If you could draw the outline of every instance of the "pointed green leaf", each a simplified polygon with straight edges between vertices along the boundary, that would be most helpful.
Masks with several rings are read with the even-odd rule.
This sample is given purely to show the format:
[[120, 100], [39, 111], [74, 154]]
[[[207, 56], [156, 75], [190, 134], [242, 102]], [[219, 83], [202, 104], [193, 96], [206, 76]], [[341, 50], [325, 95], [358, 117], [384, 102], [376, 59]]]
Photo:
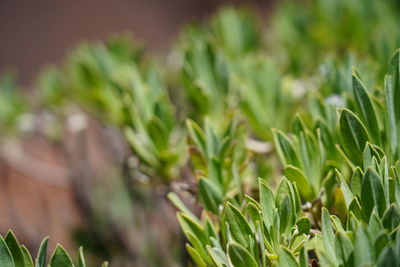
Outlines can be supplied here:
[[340, 137], [341, 141], [344, 151], [349, 159], [357, 166], [362, 166], [363, 158], [363, 152], [366, 143], [370, 140], [366, 129], [363, 124], [357, 116], [352, 112], [350, 110], [344, 109], [340, 117], [339, 123], [340, 133]]
[[199, 182], [199, 188], [200, 200], [203, 204], [205, 208], [206, 209], [213, 212], [214, 214], [218, 214], [218, 208], [220, 204], [221, 206], [223, 199], [223, 195], [220, 189], [211, 181], [205, 178], [201, 178]]
[[196, 264], [198, 266], [203, 267], [207, 267], [207, 265], [203, 260], [199, 253], [192, 247], [188, 244], [186, 244], [186, 248], [189, 254], [193, 260]]
[[74, 265], [69, 255], [62, 246], [58, 244], [50, 260], [50, 266], [53, 267], [73, 267]]
[[298, 267], [299, 265], [296, 260], [295, 256], [286, 248], [282, 246], [279, 255], [279, 260], [280, 266], [285, 267]]
[[373, 140], [375, 144], [380, 145], [380, 135], [378, 122], [372, 102], [366, 90], [365, 86], [355, 72], [353, 72], [352, 79], [353, 86], [353, 90], [358, 107], [362, 115], [363, 121], [365, 123], [366, 127], [371, 135], [370, 135]]
[[46, 267], [47, 250], [48, 242], [49, 237], [47, 237], [43, 239], [40, 245], [38, 253], [36, 260], [35, 267]]
[[373, 253], [373, 249], [371, 245], [370, 240], [366, 232], [363, 227], [359, 227], [359, 228], [356, 233], [355, 240], [354, 257], [354, 261], [355, 265], [353, 266], [367, 266], [370, 264], [372, 265], [374, 257]]
[[369, 218], [374, 207], [377, 207], [378, 212], [381, 217], [386, 209], [386, 202], [383, 187], [380, 179], [377, 173], [370, 168], [369, 167], [362, 180], [361, 201], [361, 205], [366, 216]]
[[245, 247], [249, 247], [249, 236], [253, 236], [253, 234], [249, 224], [248, 223], [246, 219], [240, 211], [239, 209], [238, 209], [228, 202], [226, 206], [225, 207], [225, 217], [228, 224], [230, 228], [231, 233], [235, 241], [237, 241], [237, 242]]
[[34, 267], [33, 261], [31, 256], [27, 248], [25, 247], [27, 246], [21, 245], [21, 249], [23, 253], [24, 261], [24, 266], [27, 267]]
[[323, 241], [326, 253], [329, 258], [331, 262], [337, 265], [337, 261], [334, 247], [335, 243], [335, 237], [328, 210], [324, 207], [322, 210], [322, 219], [321, 217], [322, 223], [322, 230], [321, 228], [322, 233]]
[[0, 235], [0, 266], [9, 267], [15, 267], [13, 259], [10, 251], [6, 243], [2, 237]]
[[229, 260], [232, 266], [235, 267], [258, 267], [258, 265], [254, 258], [251, 255], [246, 249], [239, 244], [235, 243], [232, 243], [228, 245], [228, 254]]
[[83, 248], [81, 246], [79, 249], [78, 263], [78, 267], [86, 267], [86, 265], [83, 252]]
[[24, 258], [22, 250], [15, 236], [11, 230], [9, 230], [5, 238], [4, 239], [10, 251], [13, 258], [14, 263], [15, 267], [24, 267]]
[[270, 186], [265, 183], [260, 179], [259, 180], [260, 200], [260, 202], [262, 213], [264, 224], [266, 225], [267, 229], [271, 229], [270, 228], [273, 223], [273, 212], [275, 208], [275, 200], [271, 189]]

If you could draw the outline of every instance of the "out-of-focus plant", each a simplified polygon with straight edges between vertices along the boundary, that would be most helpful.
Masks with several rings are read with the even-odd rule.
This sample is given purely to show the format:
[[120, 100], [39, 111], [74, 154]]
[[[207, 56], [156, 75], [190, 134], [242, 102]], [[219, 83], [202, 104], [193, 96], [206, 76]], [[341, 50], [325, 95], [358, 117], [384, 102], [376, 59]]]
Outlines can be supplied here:
[[204, 124], [204, 130], [199, 127], [194, 121], [188, 120], [187, 123], [190, 139], [189, 138], [191, 160], [195, 171], [195, 175], [198, 180], [199, 194], [200, 200], [203, 204], [205, 209], [217, 214], [220, 206], [227, 199], [234, 202], [242, 200], [245, 188], [244, 173], [247, 167], [249, 156], [245, 149], [243, 135], [243, 129], [237, 120], [233, 120], [229, 121], [222, 130], [215, 128], [207, 119]]
[[10, 134], [16, 134], [21, 123], [21, 116], [28, 111], [28, 105], [26, 101], [17, 87], [15, 78], [10, 74], [5, 74], [0, 77], [0, 115], [1, 135]]
[[379, 64], [385, 61], [396, 48], [400, 46], [400, 37], [395, 34], [398, 24], [399, 10], [391, 0], [379, 1], [368, 1], [358, 0], [349, 2], [345, 0], [333, 1], [326, 0], [308, 1], [293, 1], [289, 0], [278, 3], [276, 9], [270, 22], [271, 28], [268, 33], [268, 43], [275, 57], [289, 69], [290, 73], [302, 74], [306, 73], [310, 74], [322, 61], [327, 54], [332, 54], [337, 57], [350, 53], [355, 53], [358, 58], [369, 57], [380, 65], [380, 78], [384, 75], [387, 70], [385, 65]]
[[146, 173], [151, 176], [157, 176], [161, 178], [170, 179], [176, 177], [178, 164], [182, 159], [184, 154], [182, 138], [182, 134], [176, 122], [175, 111], [169, 100], [167, 90], [154, 66], [149, 65], [147, 69], [139, 71], [137, 66], [132, 65], [123, 70], [114, 78], [116, 86], [121, 92], [121, 104], [120, 109], [125, 111], [125, 119], [124, 132], [128, 142], [132, 148], [148, 167]]

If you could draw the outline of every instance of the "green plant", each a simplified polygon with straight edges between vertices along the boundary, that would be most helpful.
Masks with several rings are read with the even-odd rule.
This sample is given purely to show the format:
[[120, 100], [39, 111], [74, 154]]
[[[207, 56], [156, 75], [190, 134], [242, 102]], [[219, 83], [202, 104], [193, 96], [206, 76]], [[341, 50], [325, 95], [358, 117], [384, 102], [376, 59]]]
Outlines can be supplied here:
[[[0, 262], [1, 266], [8, 267], [34, 267], [32, 266], [41, 267], [49, 266], [54, 267], [71, 267], [75, 266], [70, 256], [61, 245], [57, 245], [48, 263], [46, 263], [47, 259], [47, 255], [48, 237], [44, 238], [39, 248], [37, 256], [34, 262], [30, 253], [24, 245], [20, 245], [17, 239], [11, 230], [9, 231], [5, 237], [0, 236]], [[82, 267], [86, 266], [82, 247], [80, 247], [78, 255], [78, 263], [76, 266]], [[105, 262], [100, 266], [107, 267], [109, 263]]]

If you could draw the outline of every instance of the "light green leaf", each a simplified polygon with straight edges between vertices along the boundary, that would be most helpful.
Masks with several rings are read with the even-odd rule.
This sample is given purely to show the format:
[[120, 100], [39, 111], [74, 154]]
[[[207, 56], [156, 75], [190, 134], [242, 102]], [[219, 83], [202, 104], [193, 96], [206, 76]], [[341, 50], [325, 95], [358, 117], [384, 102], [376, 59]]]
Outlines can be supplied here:
[[174, 205], [178, 210], [182, 212], [188, 216], [194, 221], [197, 223], [200, 223], [199, 219], [189, 210], [177, 195], [177, 194], [173, 192], [169, 192], [167, 196], [168, 198]]
[[207, 267], [207, 265], [203, 260], [199, 253], [192, 247], [188, 244], [186, 244], [186, 248], [189, 254], [193, 260], [196, 264], [198, 266], [203, 267]]
[[34, 266], [32, 258], [27, 248], [25, 247], [27, 246], [21, 245], [21, 249], [23, 253], [24, 261], [24, 266], [27, 267], [32, 267]]
[[235, 267], [258, 267], [258, 265], [254, 258], [251, 255], [248, 250], [247, 250], [239, 244], [235, 243], [232, 243], [228, 245], [228, 254], [229, 260], [232, 266]]
[[353, 246], [350, 239], [346, 234], [342, 232], [338, 232], [335, 237], [335, 250], [338, 261], [342, 266], [346, 266], [348, 262], [350, 254], [353, 250]]
[[374, 255], [373, 256], [373, 251], [374, 251], [371, 245], [370, 240], [366, 232], [363, 227], [360, 226], [357, 231], [356, 233], [355, 240], [354, 257], [354, 261], [355, 265], [353, 266], [366, 266], [373, 263]]
[[265, 183], [260, 179], [259, 178], [260, 202], [262, 213], [264, 223], [266, 226], [268, 230], [269, 230], [274, 220], [273, 216], [273, 212], [275, 208], [275, 200], [273, 195], [272, 190], [269, 185]]
[[279, 255], [279, 260], [280, 266], [285, 267], [298, 267], [299, 265], [296, 260], [295, 256], [286, 248], [282, 246]]
[[322, 223], [322, 230], [321, 228], [322, 233], [323, 241], [326, 253], [332, 263], [334, 263], [336, 267], [338, 265], [336, 257], [335, 248], [334, 250], [335, 242], [335, 237], [328, 210], [324, 207], [322, 210], [322, 219], [321, 217]]
[[299, 189], [300, 194], [304, 200], [312, 200], [315, 196], [314, 190], [313, 189], [308, 180], [300, 169], [292, 165], [286, 165], [283, 172], [286, 178], [300, 186], [298, 187]]
[[284, 166], [287, 165], [293, 165], [297, 167], [300, 167], [301, 165], [297, 155], [293, 147], [293, 145], [289, 138], [283, 133], [279, 131], [275, 130], [273, 132], [275, 145], [279, 156]]

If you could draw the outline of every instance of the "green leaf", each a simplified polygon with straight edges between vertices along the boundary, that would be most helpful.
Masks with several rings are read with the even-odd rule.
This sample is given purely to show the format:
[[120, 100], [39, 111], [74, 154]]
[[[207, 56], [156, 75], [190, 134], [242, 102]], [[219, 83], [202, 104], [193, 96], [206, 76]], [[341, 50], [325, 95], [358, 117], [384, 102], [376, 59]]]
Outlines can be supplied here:
[[323, 240], [324, 245], [326, 253], [330, 260], [330, 261], [336, 265], [338, 265], [337, 262], [335, 250], [334, 248], [335, 244], [335, 237], [328, 210], [324, 207], [322, 210], [322, 219], [321, 217], [322, 223], [322, 228], [321, 228]]
[[373, 254], [373, 249], [371, 245], [370, 240], [366, 232], [363, 227], [360, 226], [357, 231], [356, 233], [355, 240], [354, 257], [354, 261], [355, 265], [353, 266], [367, 266], [371, 264], [372, 265], [374, 257]]
[[197, 223], [201, 223], [200, 222], [196, 216], [189, 210], [177, 195], [177, 194], [173, 192], [169, 192], [167, 196], [168, 198], [174, 205], [178, 210], [182, 212], [188, 216]]
[[346, 234], [342, 232], [338, 232], [335, 237], [335, 250], [338, 261], [342, 266], [346, 266], [348, 262], [350, 254], [353, 250], [353, 246], [350, 239]]
[[35, 267], [46, 267], [47, 250], [48, 242], [49, 237], [45, 237], [42, 241], [39, 248], [38, 254], [36, 260]]
[[343, 175], [336, 169], [335, 170], [336, 174], [340, 181], [340, 188], [342, 192], [346, 203], [346, 207], [349, 208], [350, 205], [353, 198], [354, 197], [352, 192], [348, 186], [345, 180], [344, 179]]
[[383, 231], [379, 232], [381, 233], [376, 234], [378, 235], [373, 239], [375, 239], [374, 246], [376, 255], [380, 255], [383, 250], [387, 247], [390, 241], [389, 236]]
[[285, 267], [298, 267], [299, 265], [296, 260], [295, 256], [286, 248], [282, 246], [279, 255], [279, 260], [280, 266]]
[[351, 180], [351, 190], [353, 193], [359, 197], [360, 197], [361, 193], [361, 181], [364, 174], [363, 173], [361, 169], [362, 168], [357, 167], [353, 172], [353, 174]]
[[355, 72], [353, 72], [352, 79], [353, 86], [353, 90], [358, 107], [361, 112], [363, 121], [365, 124], [375, 144], [380, 145], [380, 135], [378, 122], [372, 102], [366, 90], [365, 86]]
[[223, 195], [220, 189], [211, 181], [205, 178], [201, 178], [199, 182], [199, 188], [200, 200], [203, 204], [205, 208], [206, 209], [213, 212], [214, 214], [218, 214], [218, 208], [220, 204], [221, 206], [223, 199]]
[[344, 109], [342, 112], [339, 120], [340, 136], [341, 141], [344, 151], [349, 159], [357, 166], [362, 166], [363, 158], [363, 152], [366, 143], [370, 140], [366, 128], [360, 120], [354, 113], [347, 109]]
[[351, 202], [349, 207], [349, 211], [353, 213], [355, 217], [359, 220], [365, 220], [365, 216], [360, 204], [357, 198], [353, 198], [352, 202]]
[[193, 260], [196, 264], [198, 266], [203, 267], [207, 267], [207, 265], [203, 260], [199, 253], [192, 247], [188, 244], [186, 244], [186, 248], [189, 254]]
[[239, 244], [235, 243], [232, 243], [228, 245], [228, 254], [229, 260], [232, 266], [235, 267], [258, 267], [258, 265], [254, 258], [251, 255], [246, 249]]
[[300, 167], [301, 165], [297, 155], [293, 147], [293, 145], [289, 138], [283, 133], [279, 131], [275, 130], [273, 131], [274, 135], [274, 139], [276, 148], [279, 156], [284, 166], [287, 165], [293, 165], [296, 167]]
[[[395, 104], [398, 99], [400, 99], [400, 51], [398, 48], [394, 54], [391, 59], [390, 64], [390, 74], [392, 78], [392, 86], [393, 90], [392, 97]], [[394, 112], [396, 119], [396, 121], [399, 121], [400, 117], [400, 105], [394, 105]]]
[[9, 230], [4, 240], [5, 240], [6, 243], [10, 251], [13, 258], [14, 263], [15, 267], [24, 267], [24, 258], [22, 250], [15, 236], [11, 230]]
[[286, 233], [286, 232], [289, 228], [290, 231], [290, 223], [292, 218], [292, 214], [294, 207], [292, 207], [292, 203], [289, 195], [286, 195], [282, 200], [280, 203], [278, 211], [280, 219], [281, 225], [280, 231], [281, 229], [281, 234]]
[[79, 249], [78, 263], [78, 267], [86, 267], [86, 265], [83, 252], [83, 248], [81, 246]]
[[227, 257], [225, 253], [222, 249], [214, 247], [212, 249], [211, 246], [207, 246], [208, 253], [210, 254], [213, 261], [216, 265], [218, 267], [225, 267], [229, 265]]
[[398, 264], [398, 258], [396, 257], [396, 253], [392, 247], [390, 246], [389, 246], [385, 248], [379, 257], [377, 261], [377, 266], [380, 267], [397, 266]]
[[302, 217], [297, 220], [296, 224], [298, 231], [299, 234], [309, 234], [310, 229], [311, 227], [311, 223], [309, 218], [307, 217]]
[[50, 260], [50, 266], [53, 267], [73, 267], [74, 265], [69, 255], [62, 246], [58, 244]]
[[9, 267], [15, 267], [13, 259], [10, 251], [6, 243], [2, 237], [0, 235], [0, 266]]
[[249, 248], [249, 236], [253, 236], [253, 234], [249, 224], [248, 223], [246, 219], [238, 209], [228, 202], [226, 206], [225, 207], [225, 217], [228, 224], [230, 228], [231, 233], [235, 241], [247, 248], [248, 246]]
[[24, 261], [24, 266], [27, 267], [32, 267], [34, 266], [32, 258], [27, 248], [25, 247], [27, 246], [21, 245], [21, 249], [23, 253]]
[[381, 217], [386, 209], [386, 201], [382, 184], [380, 179], [377, 173], [370, 168], [369, 167], [362, 180], [361, 195], [361, 205], [366, 216], [368, 220], [370, 216], [374, 207], [377, 207], [378, 212]]
[[274, 220], [273, 216], [275, 207], [275, 200], [273, 195], [272, 190], [269, 185], [265, 183], [260, 179], [259, 180], [260, 200], [260, 204], [264, 223], [268, 230], [269, 230], [272, 225]]
[[209, 239], [200, 224], [199, 224], [195, 221], [185, 214], [181, 213], [177, 213], [178, 220], [184, 233], [188, 232], [192, 234], [205, 246], [209, 243]]
[[400, 225], [400, 211], [398, 207], [398, 206], [393, 203], [389, 207], [384, 213], [382, 217], [382, 223], [385, 228], [389, 230], [389, 232], [390, 232], [395, 229]]
[[308, 257], [307, 250], [304, 245], [300, 252], [299, 259], [300, 267], [308, 267]]
[[312, 200], [315, 196], [314, 190], [313, 189], [308, 180], [300, 169], [292, 165], [286, 165], [283, 172], [286, 178], [300, 186], [297, 188], [299, 188], [299, 192], [303, 199], [308, 200]]
[[387, 75], [385, 76], [384, 87], [385, 105], [386, 129], [387, 139], [389, 143], [390, 147], [390, 155], [395, 155], [397, 150], [398, 143], [397, 124], [395, 109], [396, 108], [395, 103], [395, 98], [394, 91], [392, 83], [392, 77]]

